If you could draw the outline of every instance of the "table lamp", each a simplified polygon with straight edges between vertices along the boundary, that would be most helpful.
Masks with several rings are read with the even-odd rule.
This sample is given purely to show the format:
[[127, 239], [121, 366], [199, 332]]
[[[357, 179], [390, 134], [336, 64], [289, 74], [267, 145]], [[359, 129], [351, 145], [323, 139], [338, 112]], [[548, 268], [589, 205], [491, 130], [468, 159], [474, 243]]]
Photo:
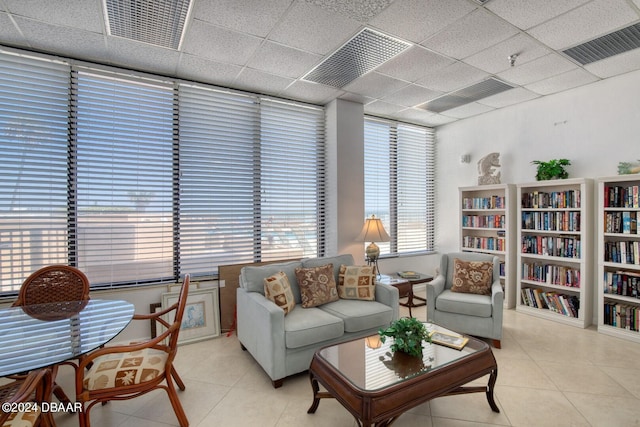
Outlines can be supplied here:
[[367, 247], [365, 251], [368, 265], [375, 265], [376, 270], [379, 274], [378, 261], [377, 263], [380, 253], [380, 249], [374, 242], [386, 242], [390, 241], [390, 237], [385, 230], [381, 220], [373, 215], [371, 217], [366, 219], [364, 224], [362, 230], [356, 240], [364, 242], [368, 241], [372, 242]]

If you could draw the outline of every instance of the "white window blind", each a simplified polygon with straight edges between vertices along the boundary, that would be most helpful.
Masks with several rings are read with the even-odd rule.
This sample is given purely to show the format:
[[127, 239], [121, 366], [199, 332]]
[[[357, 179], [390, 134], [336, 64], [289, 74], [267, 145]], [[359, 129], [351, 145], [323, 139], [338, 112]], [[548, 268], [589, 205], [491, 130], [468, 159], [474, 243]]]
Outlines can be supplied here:
[[173, 203], [174, 173], [174, 96], [171, 84], [96, 72], [81, 71], [73, 73], [74, 104], [72, 119], [75, 136], [77, 191], [72, 203], [76, 206], [77, 234], [72, 243], [77, 242], [77, 265], [89, 278], [93, 284], [139, 283], [151, 280], [173, 280], [175, 276]]
[[382, 219], [383, 224], [391, 237], [390, 243], [377, 243], [381, 250], [381, 254], [403, 254], [430, 251], [434, 251], [434, 201], [434, 141], [432, 129], [411, 125], [366, 118], [365, 124], [365, 212], [367, 216], [374, 214]]
[[0, 171], [0, 291], [16, 291], [27, 276], [37, 269], [50, 264], [68, 262], [67, 249], [67, 201], [68, 155], [67, 151], [69, 66], [63, 64], [21, 56], [5, 54], [0, 64], [0, 159], [3, 166]]

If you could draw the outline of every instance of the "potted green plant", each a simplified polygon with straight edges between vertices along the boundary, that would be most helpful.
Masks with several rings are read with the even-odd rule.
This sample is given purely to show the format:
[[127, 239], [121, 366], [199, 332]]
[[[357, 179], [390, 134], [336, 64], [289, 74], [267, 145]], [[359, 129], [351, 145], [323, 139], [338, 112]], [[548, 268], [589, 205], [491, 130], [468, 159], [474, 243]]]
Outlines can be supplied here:
[[538, 165], [537, 166], [536, 180], [540, 181], [545, 180], [560, 179], [564, 179], [568, 178], [568, 172], [563, 168], [571, 164], [568, 159], [554, 159], [547, 161], [543, 161], [535, 160], [530, 163]]
[[379, 330], [379, 334], [383, 343], [384, 343], [387, 337], [392, 337], [394, 341], [390, 348], [394, 352], [402, 352], [415, 357], [422, 357], [422, 345], [423, 341], [432, 342], [425, 324], [413, 317], [404, 317], [392, 322], [388, 328]]

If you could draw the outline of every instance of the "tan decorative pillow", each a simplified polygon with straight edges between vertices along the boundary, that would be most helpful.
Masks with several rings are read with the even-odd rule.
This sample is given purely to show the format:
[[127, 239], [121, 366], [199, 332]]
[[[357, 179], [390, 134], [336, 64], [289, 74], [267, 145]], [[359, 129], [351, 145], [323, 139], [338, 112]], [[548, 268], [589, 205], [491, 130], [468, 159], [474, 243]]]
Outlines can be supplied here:
[[454, 261], [454, 267], [453, 282], [451, 290], [453, 292], [468, 293], [484, 295], [491, 295], [491, 288], [493, 277], [493, 262], [463, 261], [456, 258]]
[[283, 309], [285, 316], [295, 308], [295, 301], [287, 275], [282, 271], [264, 279], [264, 287], [265, 297], [267, 298]]
[[327, 265], [309, 268], [296, 268], [295, 272], [300, 290], [302, 307], [306, 308], [318, 306], [330, 302], [335, 301], [339, 299], [336, 286], [332, 263]]
[[338, 294], [340, 298], [346, 299], [375, 300], [375, 266], [351, 266], [341, 265], [339, 273], [338, 288]]

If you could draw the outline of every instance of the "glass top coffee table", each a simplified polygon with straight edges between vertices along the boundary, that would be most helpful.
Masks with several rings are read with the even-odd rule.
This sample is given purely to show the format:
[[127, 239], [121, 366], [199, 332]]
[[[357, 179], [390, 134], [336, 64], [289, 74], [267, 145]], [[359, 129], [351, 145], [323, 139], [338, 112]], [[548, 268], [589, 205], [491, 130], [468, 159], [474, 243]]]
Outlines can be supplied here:
[[[361, 426], [385, 426], [390, 424], [403, 413], [416, 406], [437, 397], [460, 394], [484, 392], [493, 412], [500, 412], [492, 396], [497, 376], [497, 364], [488, 344], [472, 337], [461, 351], [438, 344], [423, 343], [423, 360], [400, 353], [392, 354], [390, 347], [392, 340], [388, 339], [384, 344], [379, 341], [379, 336], [375, 336], [357, 339], [325, 347], [314, 354], [309, 371], [314, 398], [308, 413], [316, 413], [321, 398], [336, 398], [355, 418]], [[463, 385], [489, 374], [488, 386], [467, 386]], [[432, 324], [426, 324], [429, 331], [436, 330], [456, 334], [446, 329]], [[321, 384], [327, 391], [320, 391]]]

